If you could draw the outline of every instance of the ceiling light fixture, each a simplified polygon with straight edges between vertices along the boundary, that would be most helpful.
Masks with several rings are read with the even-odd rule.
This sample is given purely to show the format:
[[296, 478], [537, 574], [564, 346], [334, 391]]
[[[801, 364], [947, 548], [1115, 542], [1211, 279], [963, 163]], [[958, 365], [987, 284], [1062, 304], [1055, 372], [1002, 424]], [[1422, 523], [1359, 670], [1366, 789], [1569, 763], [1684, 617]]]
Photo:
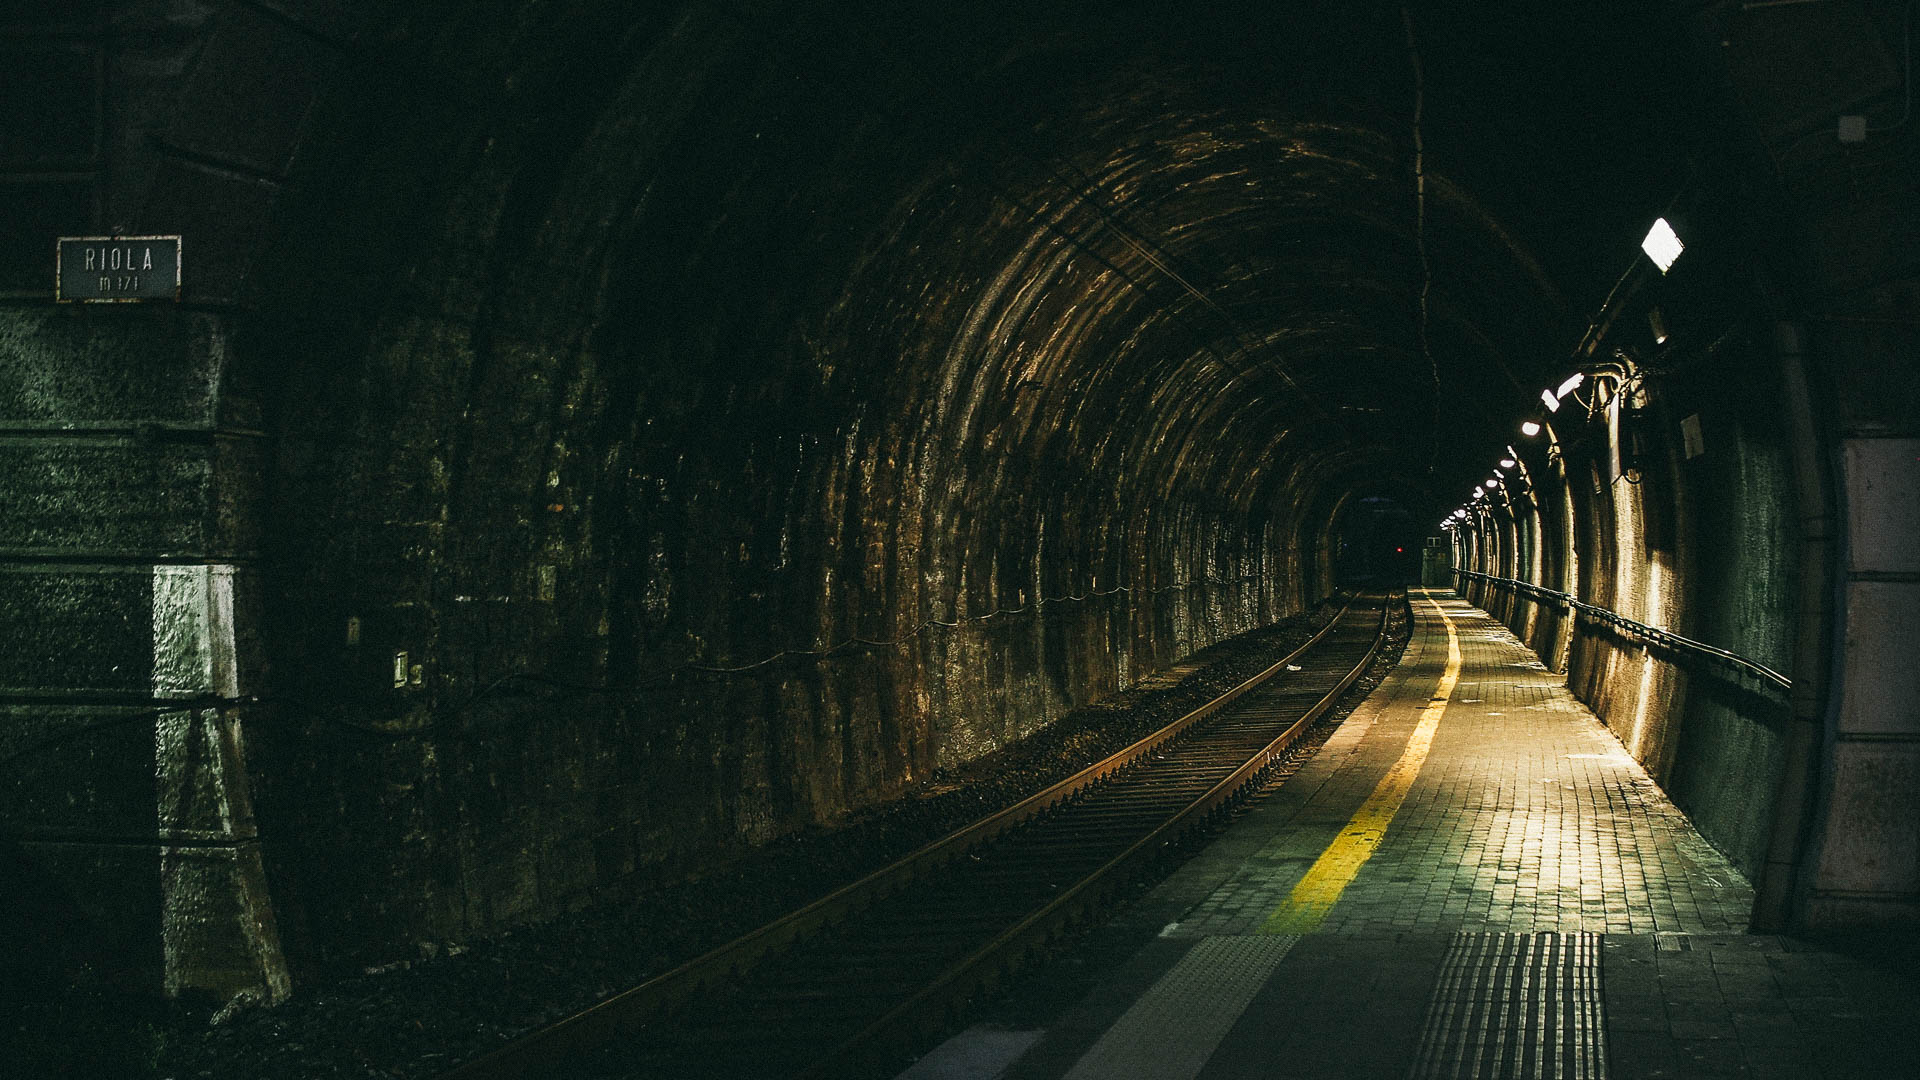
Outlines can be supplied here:
[[1515, 459], [1511, 457], [1505, 457], [1500, 460], [1500, 465], [1504, 468], [1510, 468], [1515, 467], [1516, 463]]
[[1523, 435], [1529, 437], [1537, 436], [1542, 429], [1539, 423], [1530, 420], [1522, 423], [1520, 429]]

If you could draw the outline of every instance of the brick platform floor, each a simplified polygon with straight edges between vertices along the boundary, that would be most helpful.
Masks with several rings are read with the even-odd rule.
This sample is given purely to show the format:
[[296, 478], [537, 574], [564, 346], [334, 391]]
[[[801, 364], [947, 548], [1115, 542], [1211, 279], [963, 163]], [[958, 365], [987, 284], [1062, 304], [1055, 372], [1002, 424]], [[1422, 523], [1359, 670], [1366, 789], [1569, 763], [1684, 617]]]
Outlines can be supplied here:
[[1415, 592], [1415, 634], [1398, 668], [1299, 772], [1107, 930], [1132, 955], [1062, 1002], [1020, 999], [918, 1063], [902, 1080], [1052, 1080], [1101, 1076], [1164, 1080], [1270, 1077], [1920, 1077], [1920, 981], [1896, 965], [1868, 962], [1783, 937], [1744, 934], [1753, 893], [1585, 707], [1500, 624], [1444, 591]]

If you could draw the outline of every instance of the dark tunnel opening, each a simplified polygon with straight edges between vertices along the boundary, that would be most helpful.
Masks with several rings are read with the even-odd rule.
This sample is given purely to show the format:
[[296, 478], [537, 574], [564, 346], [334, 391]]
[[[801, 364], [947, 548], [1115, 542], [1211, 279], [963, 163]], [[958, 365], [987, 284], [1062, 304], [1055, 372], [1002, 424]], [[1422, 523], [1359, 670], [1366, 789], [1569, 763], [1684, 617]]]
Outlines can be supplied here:
[[[405, 8], [273, 1], [103, 3], [0, 17], [0, 82], [24, 104], [0, 124], [10, 246], [0, 265], [0, 555], [16, 642], [0, 658], [6, 844], [95, 936], [138, 945], [108, 980], [160, 996], [262, 1001], [712, 872], [787, 838], [841, 828], [1173, 670], [1206, 648], [1300, 617], [1336, 594], [1389, 583], [1455, 588], [1506, 626], [1591, 709], [1757, 891], [1756, 926], [1904, 925], [1920, 912], [1912, 676], [1892, 645], [1915, 632], [1920, 219], [1906, 4], [1604, 4], [1475, 18], [1422, 5], [1176, 10], [1165, 5], [426, 3]], [[53, 293], [55, 238], [178, 236], [184, 265], [177, 302], [72, 304]], [[1669, 266], [1640, 249], [1656, 220], [1685, 243]], [[1750, 663], [1732, 673], [1671, 640], [1705, 643]]]
[[1370, 495], [1351, 500], [1344, 508], [1336, 528], [1335, 583], [1350, 587], [1418, 584], [1421, 579], [1421, 559], [1428, 533], [1432, 530], [1416, 519], [1415, 512], [1386, 496]]

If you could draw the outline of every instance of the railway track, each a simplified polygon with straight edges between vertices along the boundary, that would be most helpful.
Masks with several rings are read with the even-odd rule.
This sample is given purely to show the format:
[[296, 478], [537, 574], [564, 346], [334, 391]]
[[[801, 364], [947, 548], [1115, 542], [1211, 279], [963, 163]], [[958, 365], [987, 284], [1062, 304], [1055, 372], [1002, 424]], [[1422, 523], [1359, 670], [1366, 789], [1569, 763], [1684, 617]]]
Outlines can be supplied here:
[[840, 1080], [887, 1073], [927, 1033], [944, 1028], [974, 995], [990, 988], [1078, 920], [1098, 911], [1141, 867], [1234, 802], [1365, 670], [1384, 640], [1392, 597], [1375, 594], [1352, 601], [1308, 642], [1248, 681], [1113, 756], [807, 906], [581, 1013], [536, 1031], [445, 1075], [444, 1080], [472, 1080], [539, 1075]]

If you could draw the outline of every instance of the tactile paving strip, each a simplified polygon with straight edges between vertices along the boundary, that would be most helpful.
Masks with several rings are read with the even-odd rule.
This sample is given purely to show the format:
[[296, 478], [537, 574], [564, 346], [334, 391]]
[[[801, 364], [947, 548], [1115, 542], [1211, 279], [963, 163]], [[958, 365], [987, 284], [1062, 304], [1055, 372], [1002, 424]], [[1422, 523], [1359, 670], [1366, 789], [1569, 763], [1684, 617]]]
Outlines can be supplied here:
[[1563, 933], [1457, 933], [1431, 1000], [1417, 1060], [1410, 1075], [1416, 1080], [1484, 1080], [1488, 1078], [1569, 1078], [1603, 1080], [1607, 1076], [1604, 1006], [1600, 987], [1600, 934], [1582, 931]]
[[1184, 957], [1156, 981], [1074, 1066], [1065, 1080], [1192, 1080], [1297, 939], [1297, 934], [1216, 936], [1200, 940]]

